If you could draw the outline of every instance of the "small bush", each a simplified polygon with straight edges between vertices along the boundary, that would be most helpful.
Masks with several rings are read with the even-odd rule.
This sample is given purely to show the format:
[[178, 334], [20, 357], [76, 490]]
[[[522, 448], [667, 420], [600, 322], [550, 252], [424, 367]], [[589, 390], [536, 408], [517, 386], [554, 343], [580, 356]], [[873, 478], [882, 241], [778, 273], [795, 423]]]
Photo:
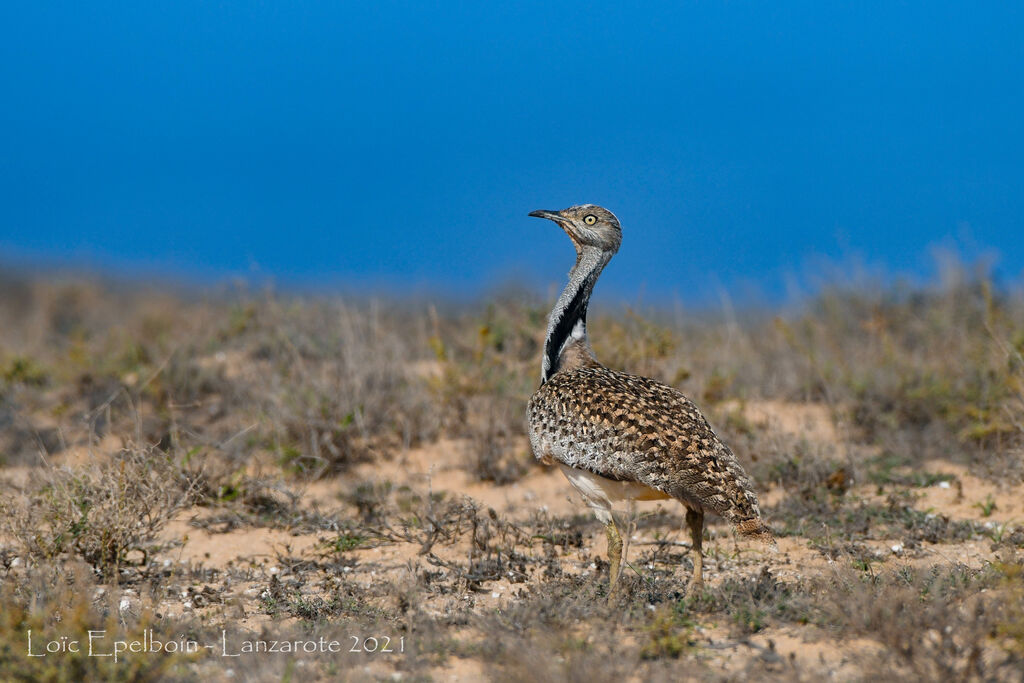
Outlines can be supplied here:
[[103, 576], [116, 576], [119, 567], [127, 561], [129, 553], [139, 551], [143, 564], [157, 534], [176, 511], [188, 503], [192, 496], [192, 488], [167, 455], [153, 448], [127, 448], [97, 466], [77, 469], [58, 469], [51, 472], [46, 483], [33, 493], [30, 504], [21, 506], [3, 503], [3, 529], [18, 540], [30, 557], [38, 560], [51, 559], [63, 553], [70, 553], [84, 560]]
[[430, 339], [441, 373], [430, 379], [430, 387], [442, 409], [445, 430], [451, 435], [465, 439], [466, 469], [481, 480], [504, 484], [516, 481], [526, 473], [533, 462], [525, 437], [525, 416], [527, 401], [536, 388], [541, 346], [537, 340], [545, 327], [539, 308], [519, 306], [507, 301], [504, 307], [488, 306], [482, 320], [475, 319], [461, 326], [448, 345], [438, 334]]
[[[1024, 661], [1012, 649], [1012, 631], [1005, 628], [1014, 622], [1006, 617], [1020, 616], [1021, 591], [997, 569], [973, 570], [961, 565], [915, 569], [907, 567], [869, 577], [863, 574], [841, 573], [822, 592], [822, 622], [846, 634], [870, 638], [883, 645], [882, 655], [866, 663], [865, 673], [888, 678], [911, 678], [917, 680], [1016, 680]], [[1000, 653], [992, 648], [991, 636], [1002, 631], [1010, 640], [1010, 649]]]
[[377, 306], [363, 308], [341, 304], [293, 305], [271, 300], [246, 325], [245, 332], [257, 348], [256, 371], [250, 391], [270, 427], [268, 440], [283, 465], [292, 471], [314, 477], [340, 472], [373, 454], [387, 453], [413, 445], [436, 433], [436, 412], [422, 381], [409, 368], [415, 353], [396, 319], [380, 312]]

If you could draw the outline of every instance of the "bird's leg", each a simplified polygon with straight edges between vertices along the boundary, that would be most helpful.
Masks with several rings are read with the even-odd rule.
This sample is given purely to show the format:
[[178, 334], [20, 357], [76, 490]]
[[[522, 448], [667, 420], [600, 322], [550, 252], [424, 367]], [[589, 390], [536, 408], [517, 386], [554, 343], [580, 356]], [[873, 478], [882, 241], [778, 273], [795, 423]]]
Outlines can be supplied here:
[[687, 508], [686, 517], [686, 521], [690, 531], [692, 548], [693, 574], [689, 585], [691, 590], [695, 588], [701, 588], [703, 585], [703, 564], [702, 545], [704, 516], [703, 512]]
[[[622, 537], [621, 567], [628, 567], [628, 555], [631, 541], [635, 533], [637, 526], [637, 510], [635, 501], [629, 500], [627, 504], [626, 512], [624, 521], [626, 525], [624, 529], [625, 533]], [[622, 517], [619, 521], [623, 521]]]
[[613, 517], [610, 514], [605, 522], [608, 545], [608, 553], [610, 565], [609, 578], [609, 595], [614, 595], [617, 591], [617, 585], [621, 570], [623, 542]]
[[609, 577], [609, 597], [614, 596], [621, 570], [623, 543], [610, 506], [591, 501], [591, 506], [599, 520], [605, 524], [608, 544], [608, 554], [610, 566]]

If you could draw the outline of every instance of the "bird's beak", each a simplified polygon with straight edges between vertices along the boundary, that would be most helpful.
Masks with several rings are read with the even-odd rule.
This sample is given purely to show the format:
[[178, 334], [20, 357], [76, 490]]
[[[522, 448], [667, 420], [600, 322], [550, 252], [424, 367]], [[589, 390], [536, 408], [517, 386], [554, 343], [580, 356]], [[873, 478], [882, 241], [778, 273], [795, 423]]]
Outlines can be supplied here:
[[536, 210], [529, 213], [528, 216], [535, 217], [551, 220], [561, 225], [565, 222], [565, 218], [558, 211], [540, 210]]

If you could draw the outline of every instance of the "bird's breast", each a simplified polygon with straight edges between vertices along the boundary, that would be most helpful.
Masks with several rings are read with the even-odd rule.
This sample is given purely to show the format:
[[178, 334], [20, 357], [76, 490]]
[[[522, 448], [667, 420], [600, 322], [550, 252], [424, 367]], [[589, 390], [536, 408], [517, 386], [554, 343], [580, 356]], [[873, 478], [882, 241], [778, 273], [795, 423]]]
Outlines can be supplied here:
[[669, 495], [638, 482], [630, 481], [616, 481], [585, 470], [560, 464], [560, 469], [576, 490], [589, 502], [597, 504], [602, 507], [612, 508], [615, 503], [626, 500], [643, 501], [660, 500], [669, 499]]

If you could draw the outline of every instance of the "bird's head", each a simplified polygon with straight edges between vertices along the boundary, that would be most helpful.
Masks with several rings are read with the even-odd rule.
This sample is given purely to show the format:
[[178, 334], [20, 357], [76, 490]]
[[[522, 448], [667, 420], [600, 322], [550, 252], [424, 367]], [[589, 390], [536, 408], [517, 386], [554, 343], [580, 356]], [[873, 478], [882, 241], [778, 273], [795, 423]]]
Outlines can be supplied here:
[[588, 204], [583, 204], [559, 211], [537, 210], [529, 213], [530, 216], [552, 220], [561, 226], [572, 240], [578, 252], [582, 252], [585, 247], [592, 247], [614, 254], [619, 248], [622, 238], [621, 228], [618, 220], [613, 213], [599, 206]]

